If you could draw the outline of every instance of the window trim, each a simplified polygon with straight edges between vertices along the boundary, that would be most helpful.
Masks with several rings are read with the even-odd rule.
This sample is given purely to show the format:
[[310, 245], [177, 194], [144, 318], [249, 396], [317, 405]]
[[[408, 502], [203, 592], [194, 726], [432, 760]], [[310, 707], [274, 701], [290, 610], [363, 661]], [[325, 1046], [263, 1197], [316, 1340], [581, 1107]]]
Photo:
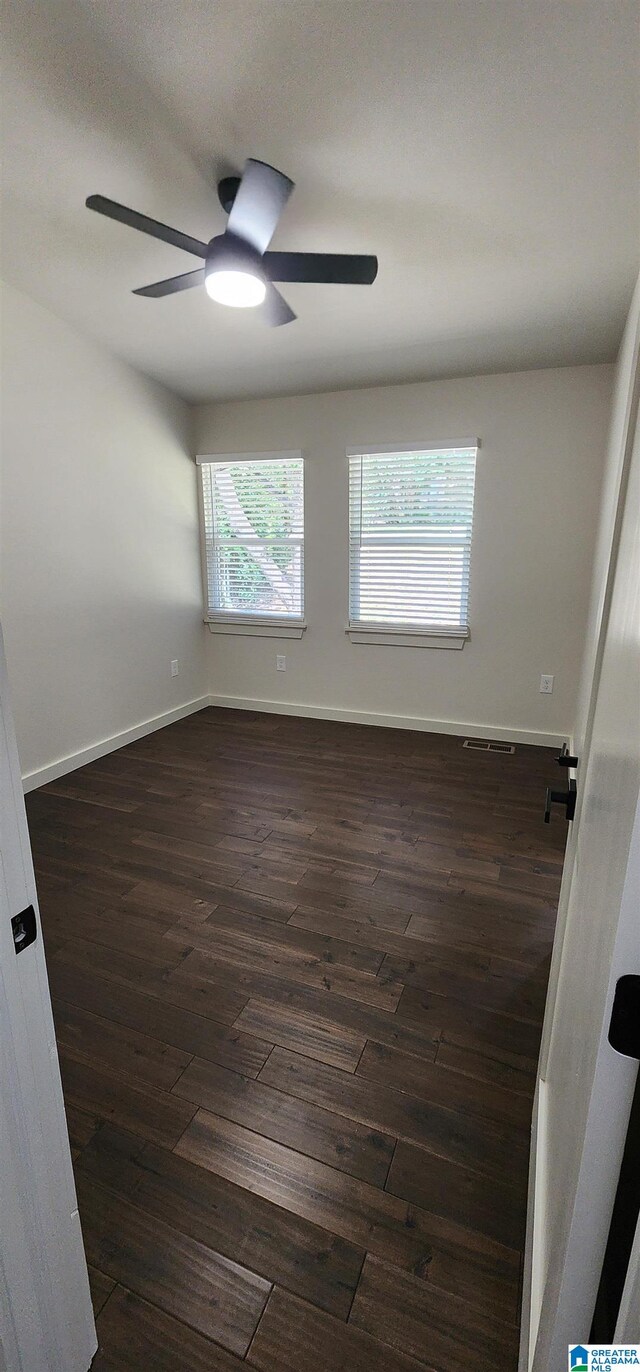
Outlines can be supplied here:
[[[202, 583], [204, 611], [203, 622], [208, 625], [211, 633], [236, 634], [258, 637], [301, 638], [307, 626], [304, 616], [304, 601], [305, 597], [304, 570], [306, 531], [303, 523], [302, 549], [303, 605], [302, 615], [298, 617], [222, 611], [208, 613], [209, 570], [207, 562], [203, 480], [200, 471], [198, 477], [198, 500]], [[298, 449], [251, 452], [198, 454], [195, 459], [196, 467], [212, 464], [290, 460], [302, 461], [303, 507], [305, 512], [305, 467], [303, 450]]]
[[[468, 623], [451, 627], [404, 625], [400, 624], [392, 625], [352, 620], [350, 616], [344, 630], [352, 643], [383, 646], [462, 650], [471, 636]], [[349, 529], [347, 557], [347, 577], [349, 608], [351, 601], [351, 516], [349, 482], [349, 464], [351, 458], [380, 454], [443, 452], [449, 449], [475, 448], [477, 455], [481, 448], [481, 439], [477, 437], [461, 437], [417, 442], [392, 444], [362, 444], [346, 447], [348, 489], [347, 494]]]
[[372, 625], [366, 629], [362, 623], [349, 622], [344, 630], [352, 643], [385, 646], [403, 646], [410, 647], [461, 650], [470, 637], [470, 628], [437, 630], [426, 628], [403, 628], [402, 626]]

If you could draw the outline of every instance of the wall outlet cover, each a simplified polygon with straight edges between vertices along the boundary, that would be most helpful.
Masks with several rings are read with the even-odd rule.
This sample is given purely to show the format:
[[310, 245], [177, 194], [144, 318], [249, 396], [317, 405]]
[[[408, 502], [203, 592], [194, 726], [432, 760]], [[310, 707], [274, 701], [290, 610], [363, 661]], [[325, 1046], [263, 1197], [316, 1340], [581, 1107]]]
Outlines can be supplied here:
[[179, 663], [177, 659], [171, 661], [170, 668], [172, 677], [177, 677], [179, 674]]
[[554, 680], [554, 675], [550, 674], [542, 674], [540, 678], [540, 688], [539, 686], [540, 693], [550, 694], [553, 692]]
[[279, 671], [286, 671], [286, 655], [276, 655], [276, 669]]

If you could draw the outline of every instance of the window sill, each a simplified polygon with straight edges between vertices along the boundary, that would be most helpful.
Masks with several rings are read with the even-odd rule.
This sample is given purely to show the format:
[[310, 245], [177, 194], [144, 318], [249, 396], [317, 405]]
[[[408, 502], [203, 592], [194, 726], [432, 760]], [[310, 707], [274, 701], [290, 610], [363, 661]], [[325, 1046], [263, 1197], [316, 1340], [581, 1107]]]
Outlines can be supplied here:
[[348, 625], [345, 630], [352, 643], [385, 646], [461, 650], [469, 637], [469, 628], [463, 628], [458, 631], [450, 630], [427, 631], [373, 626], [367, 627], [360, 625]]
[[295, 639], [301, 639], [307, 627], [306, 623], [288, 623], [271, 620], [231, 619], [205, 619], [211, 633]]

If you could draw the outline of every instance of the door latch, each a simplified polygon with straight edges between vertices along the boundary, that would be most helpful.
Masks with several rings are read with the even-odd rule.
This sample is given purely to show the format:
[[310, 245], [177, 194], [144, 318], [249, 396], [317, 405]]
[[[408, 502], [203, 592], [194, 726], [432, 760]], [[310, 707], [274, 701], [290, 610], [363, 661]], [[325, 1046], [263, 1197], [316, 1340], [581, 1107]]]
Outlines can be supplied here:
[[626, 1056], [640, 1059], [640, 975], [627, 974], [617, 980], [608, 1035], [609, 1044], [619, 1053]]
[[30, 905], [13, 917], [11, 922], [15, 951], [17, 955], [36, 940], [37, 934], [37, 926], [34, 906]]
[[555, 790], [550, 787], [547, 788], [546, 795], [544, 818], [545, 823], [550, 823], [551, 815], [551, 807], [554, 802], [565, 806], [565, 814], [567, 821], [573, 821], [575, 814], [577, 791], [576, 781], [569, 778], [568, 785], [568, 789], [564, 791]]

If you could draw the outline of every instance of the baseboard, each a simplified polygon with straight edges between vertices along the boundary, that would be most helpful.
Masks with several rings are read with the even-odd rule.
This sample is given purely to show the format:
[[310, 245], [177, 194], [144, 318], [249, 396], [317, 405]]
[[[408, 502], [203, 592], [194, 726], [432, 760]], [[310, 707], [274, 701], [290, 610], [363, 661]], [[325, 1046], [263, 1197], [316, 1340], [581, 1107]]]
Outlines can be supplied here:
[[99, 758], [208, 706], [211, 702], [210, 697], [203, 696], [141, 723], [129, 729], [94, 744], [77, 752], [24, 775], [22, 779], [25, 793], [44, 785]]
[[439, 733], [464, 737], [479, 737], [540, 746], [560, 747], [567, 738], [566, 734], [506, 728], [499, 726], [384, 714], [294, 703], [224, 696], [212, 694], [187, 703], [24, 775], [22, 779], [25, 793], [44, 785], [103, 756], [204, 708], [211, 706], [354, 723], [382, 727]]
[[474, 737], [540, 746], [559, 747], [566, 741], [567, 733], [524, 730], [501, 726], [367, 712], [295, 703], [233, 697], [212, 694], [209, 698], [209, 704], [213, 706], [293, 716], [332, 720], [383, 727], [438, 733], [464, 737]]

